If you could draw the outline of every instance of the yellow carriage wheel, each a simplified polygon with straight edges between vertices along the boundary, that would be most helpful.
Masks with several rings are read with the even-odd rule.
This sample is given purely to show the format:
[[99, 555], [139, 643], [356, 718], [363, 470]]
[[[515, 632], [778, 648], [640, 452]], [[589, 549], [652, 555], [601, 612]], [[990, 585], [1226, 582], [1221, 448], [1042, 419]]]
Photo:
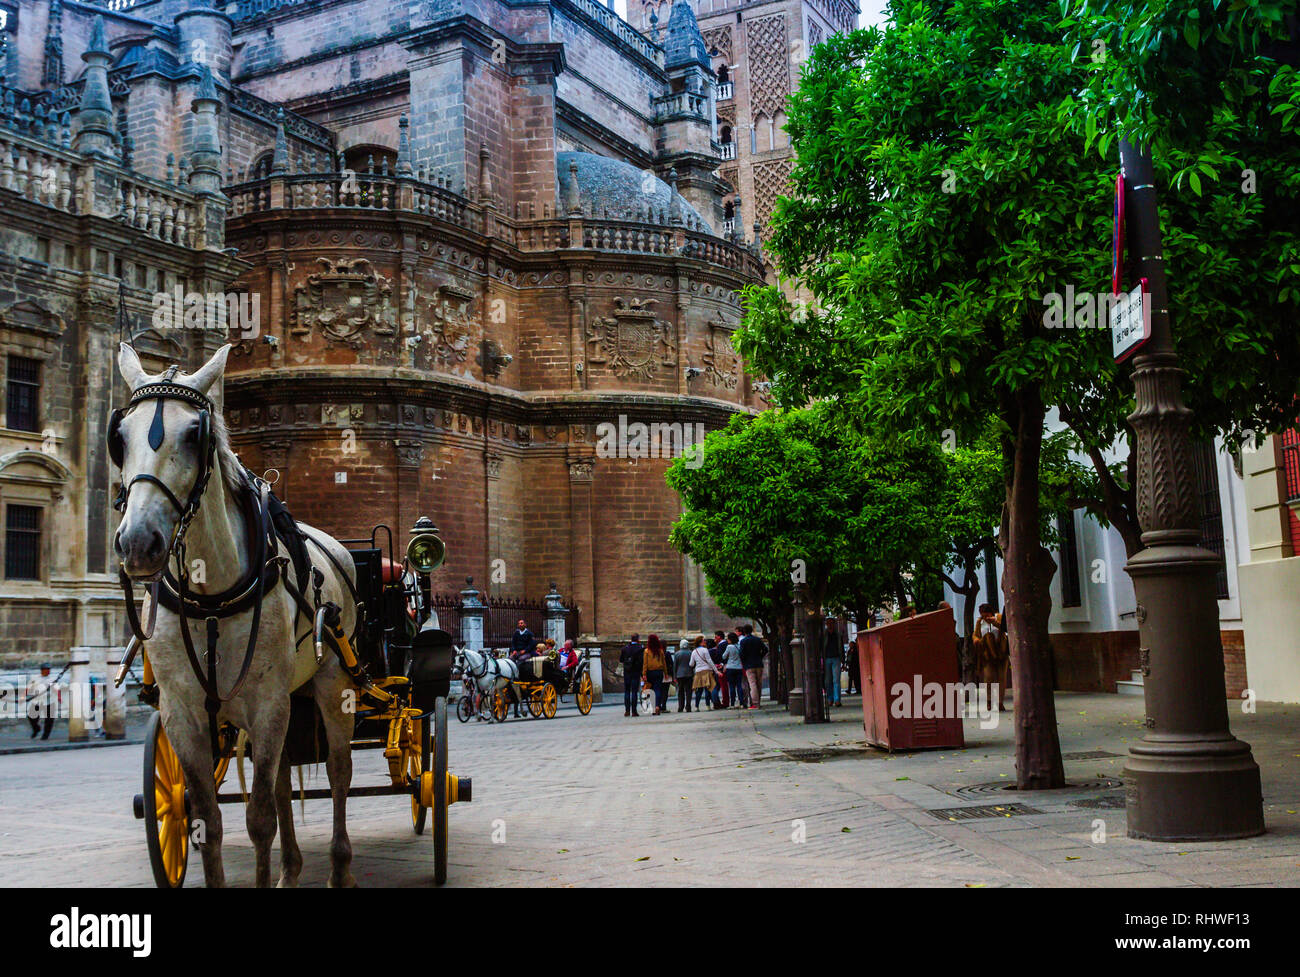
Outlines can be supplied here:
[[539, 689], [534, 691], [528, 696], [527, 705], [528, 711], [533, 718], [538, 718], [542, 716], [542, 691]]
[[558, 697], [555, 686], [548, 682], [543, 685], [540, 695], [540, 699], [539, 706], [542, 716], [546, 719], [554, 718], [557, 709]]
[[146, 729], [144, 767], [145, 831], [150, 863], [156, 885], [161, 888], [177, 888], [182, 887], [187, 868], [189, 845], [189, 822], [186, 807], [184, 774], [178, 757], [168, 741], [159, 713], [154, 712]]
[[[415, 728], [412, 740], [412, 748], [407, 755], [406, 772], [409, 784], [420, 785], [423, 771], [431, 767], [431, 745], [429, 724], [426, 720], [414, 720]], [[425, 829], [429, 807], [422, 803], [420, 792], [414, 792], [411, 799], [412, 824], [415, 834], [422, 835]]]
[[590, 713], [593, 703], [593, 686], [589, 673], [584, 671], [579, 680], [575, 697], [578, 709], [583, 716]]
[[494, 721], [499, 723], [505, 722], [508, 717], [510, 703], [504, 691], [499, 689], [495, 694], [492, 701], [492, 717]]

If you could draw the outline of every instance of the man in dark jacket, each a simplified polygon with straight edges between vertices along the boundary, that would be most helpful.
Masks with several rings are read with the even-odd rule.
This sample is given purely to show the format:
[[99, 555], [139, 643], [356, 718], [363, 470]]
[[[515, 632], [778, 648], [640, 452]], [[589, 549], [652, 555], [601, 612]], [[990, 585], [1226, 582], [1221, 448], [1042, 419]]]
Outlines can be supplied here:
[[638, 639], [638, 634], [632, 634], [629, 641], [623, 648], [620, 654], [620, 662], [623, 667], [624, 681], [625, 716], [639, 716], [638, 705], [643, 666], [644, 650]]
[[511, 638], [510, 650], [513, 657], [517, 657], [518, 652], [525, 651], [531, 651], [536, 644], [536, 640], [530, 629], [527, 628], [525, 621], [521, 619], [518, 622], [517, 627]]
[[743, 626], [744, 634], [739, 643], [739, 648], [741, 659], [749, 689], [749, 709], [756, 709], [760, 708], [764, 658], [767, 652], [767, 648], [762, 640], [753, 634], [753, 625], [748, 623]]

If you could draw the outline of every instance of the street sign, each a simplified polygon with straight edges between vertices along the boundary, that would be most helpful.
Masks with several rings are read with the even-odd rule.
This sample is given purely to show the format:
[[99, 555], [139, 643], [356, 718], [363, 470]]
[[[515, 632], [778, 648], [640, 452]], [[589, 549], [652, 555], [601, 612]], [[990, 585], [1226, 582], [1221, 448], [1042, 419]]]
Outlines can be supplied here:
[[1151, 337], [1150, 303], [1147, 297], [1148, 280], [1144, 277], [1132, 291], [1118, 297], [1110, 309], [1110, 323], [1112, 338], [1113, 354], [1116, 362], [1122, 362]]

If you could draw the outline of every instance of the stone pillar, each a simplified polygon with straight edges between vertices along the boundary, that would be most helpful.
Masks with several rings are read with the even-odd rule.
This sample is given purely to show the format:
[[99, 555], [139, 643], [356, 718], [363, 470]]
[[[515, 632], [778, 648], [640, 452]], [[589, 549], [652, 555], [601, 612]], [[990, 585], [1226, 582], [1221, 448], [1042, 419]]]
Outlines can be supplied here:
[[545, 597], [545, 638], [555, 640], [557, 647], [563, 645], [566, 639], [566, 620], [567, 610], [560, 595], [557, 590], [555, 581], [550, 581], [550, 590]]
[[123, 686], [115, 685], [115, 678], [125, 654], [125, 647], [115, 646], [108, 649], [105, 658], [105, 669], [106, 683], [104, 688], [103, 717], [103, 726], [106, 739], [113, 740], [125, 739], [126, 733], [126, 704]]
[[588, 667], [593, 687], [593, 702], [601, 702], [603, 698], [603, 674], [601, 649], [597, 647], [590, 647], [583, 650], [588, 663]]
[[97, 720], [90, 714], [91, 708], [89, 689], [90, 662], [92, 649], [87, 646], [76, 646], [71, 649], [68, 672], [69, 680], [69, 693], [68, 738], [70, 742], [79, 742], [88, 740], [88, 730], [98, 726]]
[[486, 607], [480, 599], [480, 592], [472, 586], [472, 577], [466, 577], [466, 587], [461, 591], [460, 609], [461, 613], [460, 626], [462, 647], [479, 651], [485, 647], [484, 630]]
[[584, 608], [587, 634], [599, 635], [599, 622], [597, 617], [592, 528], [592, 486], [594, 459], [589, 456], [568, 459], [570, 492], [570, 517], [571, 563], [573, 576], [572, 599], [580, 608]]

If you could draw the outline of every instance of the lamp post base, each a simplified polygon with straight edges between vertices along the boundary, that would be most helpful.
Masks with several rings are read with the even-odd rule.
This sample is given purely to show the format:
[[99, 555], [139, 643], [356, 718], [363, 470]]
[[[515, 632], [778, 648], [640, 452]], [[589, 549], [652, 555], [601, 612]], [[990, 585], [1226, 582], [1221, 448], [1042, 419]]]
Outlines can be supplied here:
[[797, 687], [789, 690], [787, 702], [787, 710], [790, 715], [802, 718], [804, 714], [804, 700], [805, 694], [802, 687]]
[[1147, 738], [1132, 746], [1124, 771], [1126, 784], [1127, 832], [1128, 837], [1169, 842], [1189, 842], [1239, 839], [1264, 833], [1260, 772], [1248, 745], [1230, 736], [1225, 739], [1163, 741]]

